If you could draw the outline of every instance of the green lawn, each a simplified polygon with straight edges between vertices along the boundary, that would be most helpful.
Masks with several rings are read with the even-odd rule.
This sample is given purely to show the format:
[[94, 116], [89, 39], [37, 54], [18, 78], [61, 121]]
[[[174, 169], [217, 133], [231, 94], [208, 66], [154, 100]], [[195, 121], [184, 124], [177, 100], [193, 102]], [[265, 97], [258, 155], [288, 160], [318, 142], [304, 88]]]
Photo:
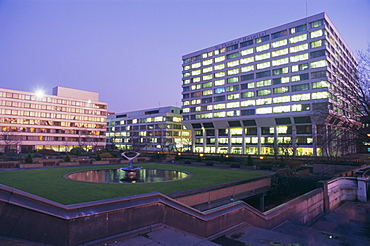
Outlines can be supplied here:
[[84, 170], [114, 168], [122, 167], [122, 165], [98, 166], [89, 166], [62, 168], [38, 169], [7, 171], [0, 171], [0, 183], [35, 195], [67, 205], [98, 200], [134, 195], [153, 192], [158, 192], [165, 194], [208, 186], [223, 183], [240, 180], [263, 175], [259, 173], [251, 173], [247, 172], [194, 167], [160, 164], [142, 164], [141, 166], [145, 168], [150, 168], [167, 169], [185, 171], [192, 173], [193, 177], [184, 180], [160, 183], [113, 184], [91, 183], [69, 180], [61, 177], [67, 173]]

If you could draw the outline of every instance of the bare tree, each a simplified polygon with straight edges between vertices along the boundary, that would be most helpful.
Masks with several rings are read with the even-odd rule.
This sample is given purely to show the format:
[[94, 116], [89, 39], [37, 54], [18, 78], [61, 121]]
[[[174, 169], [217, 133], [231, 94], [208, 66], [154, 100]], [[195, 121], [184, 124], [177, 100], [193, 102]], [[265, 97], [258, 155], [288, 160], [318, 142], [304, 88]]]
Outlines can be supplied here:
[[370, 122], [370, 117], [369, 119], [370, 113], [370, 42], [366, 51], [359, 51], [358, 54], [359, 60], [358, 69], [358, 73], [359, 89], [356, 94], [357, 99], [359, 103], [359, 107], [358, 110], [361, 115], [368, 118], [367, 119], [368, 123]]
[[11, 152], [12, 146], [15, 146], [16, 151], [18, 147], [21, 143], [21, 136], [20, 136], [18, 131], [9, 129], [5, 131], [1, 131], [1, 140], [3, 140], [4, 144], [4, 152], [7, 153]]

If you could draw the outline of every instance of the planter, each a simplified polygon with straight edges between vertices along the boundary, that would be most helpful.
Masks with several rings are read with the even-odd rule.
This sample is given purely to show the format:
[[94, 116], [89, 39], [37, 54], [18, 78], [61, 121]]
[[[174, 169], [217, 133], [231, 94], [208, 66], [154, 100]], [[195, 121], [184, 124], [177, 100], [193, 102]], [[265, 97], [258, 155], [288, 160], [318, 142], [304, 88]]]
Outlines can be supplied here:
[[109, 164], [111, 163], [107, 160], [103, 160], [101, 161], [92, 161], [92, 164], [95, 165]]
[[58, 166], [72, 166], [79, 165], [79, 162], [59, 162]]
[[23, 164], [18, 164], [18, 167], [21, 168], [32, 168], [39, 167], [43, 167], [43, 164], [41, 163], [21, 163]]

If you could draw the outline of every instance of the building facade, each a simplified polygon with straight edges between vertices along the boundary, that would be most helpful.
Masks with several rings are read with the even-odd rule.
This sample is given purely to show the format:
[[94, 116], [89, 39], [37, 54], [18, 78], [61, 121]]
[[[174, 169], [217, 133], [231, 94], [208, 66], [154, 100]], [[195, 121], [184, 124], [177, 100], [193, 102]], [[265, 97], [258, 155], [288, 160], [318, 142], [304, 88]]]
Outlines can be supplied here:
[[182, 56], [183, 79], [182, 94], [184, 125], [193, 132], [194, 151], [210, 153], [231, 153], [269, 155], [273, 154], [298, 155], [340, 155], [356, 152], [353, 130], [359, 125], [354, 105], [356, 101], [354, 90], [358, 88], [356, 70], [357, 61], [332, 23], [325, 13], [316, 15], [230, 41]]
[[98, 100], [99, 93], [62, 87], [54, 87], [52, 96], [41, 93], [28, 92], [8, 89], [0, 89], [0, 152], [28, 152], [41, 149], [52, 149], [56, 151], [67, 151], [75, 147], [82, 147], [86, 149], [99, 148], [105, 147], [105, 136], [106, 126], [107, 104]]
[[154, 109], [142, 110], [124, 113], [115, 114], [107, 116], [107, 146], [114, 146], [120, 149], [128, 149], [136, 151], [142, 150], [149, 151], [184, 151], [188, 150], [191, 144], [191, 131], [186, 129], [183, 125], [182, 122], [181, 108], [175, 107], [161, 107]]

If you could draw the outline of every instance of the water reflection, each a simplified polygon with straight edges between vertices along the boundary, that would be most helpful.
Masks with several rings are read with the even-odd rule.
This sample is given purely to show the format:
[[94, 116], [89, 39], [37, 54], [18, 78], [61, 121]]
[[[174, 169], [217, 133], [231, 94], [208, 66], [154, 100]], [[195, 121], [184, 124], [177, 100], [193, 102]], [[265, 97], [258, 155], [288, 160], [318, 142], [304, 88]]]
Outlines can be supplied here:
[[154, 169], [142, 169], [136, 172], [128, 172], [118, 169], [104, 169], [100, 170], [91, 170], [78, 172], [69, 174], [67, 177], [71, 179], [88, 182], [107, 183], [148, 183], [170, 181], [177, 180], [187, 178], [188, 174], [184, 172], [172, 170]]

